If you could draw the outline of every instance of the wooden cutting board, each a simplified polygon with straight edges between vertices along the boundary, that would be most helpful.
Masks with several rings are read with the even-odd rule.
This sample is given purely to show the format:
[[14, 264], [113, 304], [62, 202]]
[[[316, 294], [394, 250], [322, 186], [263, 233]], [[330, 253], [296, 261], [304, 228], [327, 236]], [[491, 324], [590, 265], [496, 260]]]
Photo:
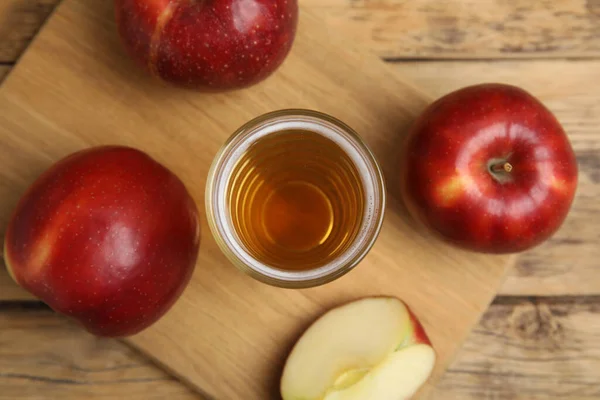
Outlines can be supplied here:
[[283, 67], [265, 83], [249, 89], [227, 94], [210, 95], [169, 87], [152, 80], [132, 66], [120, 47], [112, 17], [112, 0], [64, 0], [0, 90], [0, 221], [5, 227], [9, 213], [28, 185], [51, 163], [69, 153], [91, 145], [121, 144], [139, 147], [173, 170], [186, 184], [202, 210], [207, 169], [219, 147], [238, 126], [263, 113], [282, 108], [297, 107], [315, 109], [336, 116], [357, 130], [368, 142], [384, 168], [391, 196], [383, 229], [372, 252], [354, 271], [333, 283], [308, 290], [284, 290], [259, 283], [237, 271], [219, 251], [203, 218], [201, 252], [193, 278], [181, 299], [159, 323], [126, 341], [149, 355], [208, 397], [220, 399], [277, 399], [278, 381], [285, 356], [302, 331], [320, 314], [333, 306], [367, 295], [396, 295], [406, 301], [423, 323], [440, 357], [434, 374], [422, 394], [440, 377], [458, 348], [494, 296], [513, 258], [481, 255], [458, 251], [415, 229], [400, 203], [393, 199], [398, 172], [395, 161], [408, 125], [431, 99], [400, 79], [374, 56], [350, 48], [306, 9], [302, 10], [297, 42]]

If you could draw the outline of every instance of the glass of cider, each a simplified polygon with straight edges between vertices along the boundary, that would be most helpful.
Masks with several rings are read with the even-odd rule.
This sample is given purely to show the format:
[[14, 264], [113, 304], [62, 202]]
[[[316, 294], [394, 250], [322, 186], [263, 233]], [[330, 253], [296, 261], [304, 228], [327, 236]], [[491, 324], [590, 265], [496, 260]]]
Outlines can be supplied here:
[[265, 114], [245, 124], [230, 137], [215, 157], [208, 176], [206, 191], [206, 209], [209, 226], [220, 248], [236, 267], [263, 282], [280, 287], [299, 288], [321, 285], [340, 277], [358, 264], [373, 246], [382, 224], [385, 206], [385, 192], [383, 175], [376, 159], [357, 133], [344, 123], [328, 115], [311, 110], [289, 109]]

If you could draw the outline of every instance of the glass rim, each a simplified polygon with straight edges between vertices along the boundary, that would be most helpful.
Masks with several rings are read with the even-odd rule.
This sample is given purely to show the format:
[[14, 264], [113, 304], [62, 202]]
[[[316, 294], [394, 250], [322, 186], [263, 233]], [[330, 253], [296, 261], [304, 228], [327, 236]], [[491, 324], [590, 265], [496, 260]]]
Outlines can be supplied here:
[[[372, 248], [380, 232], [385, 214], [386, 198], [385, 180], [380, 166], [371, 150], [357, 132], [341, 121], [327, 114], [312, 110], [297, 108], [289, 108], [265, 113], [247, 122], [233, 132], [217, 152], [210, 167], [205, 187], [205, 205], [208, 224], [213, 237], [220, 249], [237, 269], [264, 283], [283, 288], [304, 288], [318, 286], [332, 281], [347, 273], [360, 263]], [[331, 262], [322, 267], [306, 270], [292, 271], [269, 266], [257, 259], [244, 250], [246, 254], [258, 264], [263, 264], [262, 271], [250, 265], [234, 251], [227, 238], [227, 234], [222, 231], [223, 226], [234, 232], [230, 224], [223, 223], [215, 210], [217, 206], [216, 196], [219, 196], [217, 188], [223, 178], [228, 183], [228, 176], [223, 177], [223, 169], [244, 136], [250, 136], [267, 128], [270, 123], [285, 121], [285, 117], [300, 123], [299, 119], [309, 120], [315, 124], [321, 123], [324, 129], [338, 130], [352, 139], [360, 150], [363, 161], [370, 170], [370, 178], [375, 178], [374, 186], [377, 203], [373, 205], [374, 210], [372, 218], [375, 222], [371, 225], [356, 254], [335, 268], [328, 267]], [[243, 249], [238, 239], [234, 246]]]

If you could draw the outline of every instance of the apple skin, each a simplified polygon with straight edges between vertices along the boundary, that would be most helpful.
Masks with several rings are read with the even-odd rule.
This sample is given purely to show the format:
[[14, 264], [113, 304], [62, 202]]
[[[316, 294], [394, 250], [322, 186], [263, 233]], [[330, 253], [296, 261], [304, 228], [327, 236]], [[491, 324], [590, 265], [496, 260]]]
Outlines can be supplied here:
[[408, 305], [405, 305], [407, 309], [409, 315], [411, 326], [409, 337], [410, 339], [403, 347], [410, 345], [419, 344], [423, 344], [433, 346], [428, 336], [425, 331], [424, 327], [416, 316], [412, 311]]
[[298, 19], [298, 0], [115, 0], [115, 16], [121, 40], [130, 56], [153, 75], [175, 85], [211, 92], [239, 89], [253, 85], [267, 78], [282, 64], [292, 47], [296, 32]]
[[410, 213], [433, 232], [450, 243], [469, 250], [488, 253], [515, 253], [529, 249], [545, 241], [559, 229], [568, 214], [576, 191], [578, 171], [575, 155], [563, 129], [553, 114], [535, 97], [518, 87], [502, 84], [488, 83], [463, 88], [439, 98], [422, 113], [410, 130], [401, 162], [401, 192]]
[[141, 151], [121, 146], [102, 146], [76, 152], [54, 164], [39, 177], [21, 198], [10, 219], [5, 237], [4, 254], [9, 271], [17, 283], [60, 313], [76, 319], [90, 332], [99, 336], [115, 337], [132, 335], [153, 324], [174, 304], [190, 280], [198, 254], [200, 237], [197, 208], [183, 184], [173, 173]]

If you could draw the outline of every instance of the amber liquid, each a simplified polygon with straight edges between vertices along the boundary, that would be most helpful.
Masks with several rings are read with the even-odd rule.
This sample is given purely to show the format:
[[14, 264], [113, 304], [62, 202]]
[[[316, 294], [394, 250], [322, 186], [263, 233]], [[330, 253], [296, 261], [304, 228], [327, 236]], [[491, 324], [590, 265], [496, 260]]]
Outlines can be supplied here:
[[359, 172], [351, 159], [336, 142], [318, 133], [301, 130], [289, 130], [268, 135], [255, 141], [239, 159], [233, 169], [228, 189], [228, 205], [233, 226], [238, 237], [249, 253], [258, 260], [273, 267], [286, 270], [306, 270], [323, 266], [342, 253], [349, 247], [357, 235], [361, 226], [365, 205], [364, 191]]

